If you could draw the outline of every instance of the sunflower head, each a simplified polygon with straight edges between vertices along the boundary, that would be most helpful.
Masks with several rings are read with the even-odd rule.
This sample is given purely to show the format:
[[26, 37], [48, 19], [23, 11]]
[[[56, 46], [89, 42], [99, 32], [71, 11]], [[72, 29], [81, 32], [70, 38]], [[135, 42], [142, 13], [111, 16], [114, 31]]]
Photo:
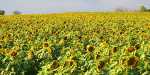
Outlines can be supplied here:
[[145, 27], [143, 28], [150, 29], [150, 24], [147, 24], [143, 26]]
[[45, 48], [49, 47], [49, 43], [48, 42], [44, 42], [43, 45], [44, 49]]
[[103, 48], [105, 48], [109, 46], [107, 42], [105, 41], [101, 43], [100, 42], [100, 47]]
[[10, 32], [8, 35], [7, 33], [7, 38], [11, 38], [12, 36], [12, 34]]
[[29, 51], [27, 54], [27, 58], [28, 60], [32, 60], [34, 55], [33, 51]]
[[69, 64], [71, 67], [74, 63], [74, 61], [72, 59]]
[[64, 45], [65, 43], [64, 39], [62, 39], [59, 41], [59, 45]]
[[100, 61], [97, 65], [97, 70], [99, 71], [104, 68], [105, 64], [105, 62], [104, 61]]
[[141, 45], [140, 44], [136, 44], [135, 47], [136, 49], [140, 49]]
[[93, 52], [95, 48], [95, 46], [89, 45], [88, 44], [86, 48], [89, 52]]
[[69, 38], [66, 36], [65, 35], [64, 40], [67, 40]]
[[127, 62], [128, 66], [135, 67], [136, 67], [137, 64], [139, 60], [139, 57], [134, 56], [134, 57], [129, 58], [129, 60]]
[[63, 24], [66, 24], [67, 22], [65, 20]]
[[16, 57], [17, 55], [17, 51], [11, 51], [10, 54], [12, 57]]
[[65, 66], [72, 66], [76, 63], [75, 62], [74, 60], [69, 60], [65, 61], [64, 67]]
[[149, 40], [150, 39], [150, 35], [146, 33], [143, 33], [142, 35], [145, 40]]
[[55, 69], [59, 67], [60, 65], [58, 60], [54, 60], [51, 66], [51, 69]]
[[77, 37], [79, 38], [77, 39], [80, 39], [81, 41], [82, 37], [81, 35]]
[[136, 50], [135, 49], [134, 47], [130, 47], [126, 50], [128, 50], [128, 52], [132, 52]]
[[100, 59], [100, 55], [98, 54], [96, 54], [96, 58], [97, 60]]

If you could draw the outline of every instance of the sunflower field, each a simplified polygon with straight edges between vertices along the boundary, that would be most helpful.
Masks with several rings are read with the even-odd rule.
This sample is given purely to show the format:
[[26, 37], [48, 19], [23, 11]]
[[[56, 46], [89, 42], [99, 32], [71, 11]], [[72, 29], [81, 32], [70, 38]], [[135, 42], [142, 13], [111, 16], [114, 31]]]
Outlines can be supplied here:
[[111, 13], [87, 13], [72, 13], [50, 14], [23, 15], [0, 16], [0, 75], [150, 75], [150, 13], [138, 12], [134, 13], [134, 12], [121, 13], [117, 12]]

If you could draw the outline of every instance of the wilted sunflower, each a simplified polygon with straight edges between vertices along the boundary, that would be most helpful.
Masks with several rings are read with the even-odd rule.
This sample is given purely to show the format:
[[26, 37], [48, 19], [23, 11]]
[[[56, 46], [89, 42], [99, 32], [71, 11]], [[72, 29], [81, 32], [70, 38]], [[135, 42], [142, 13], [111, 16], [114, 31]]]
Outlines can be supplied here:
[[136, 67], [137, 64], [139, 60], [139, 57], [134, 56], [134, 57], [129, 58], [128, 63], [127, 61], [128, 66], [135, 67]]

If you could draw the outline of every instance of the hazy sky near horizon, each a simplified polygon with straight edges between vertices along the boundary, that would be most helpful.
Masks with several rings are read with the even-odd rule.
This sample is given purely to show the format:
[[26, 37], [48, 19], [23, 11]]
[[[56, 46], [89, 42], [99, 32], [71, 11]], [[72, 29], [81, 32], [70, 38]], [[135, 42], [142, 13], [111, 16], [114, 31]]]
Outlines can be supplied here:
[[2, 9], [6, 11], [7, 12], [11, 12], [15, 10], [18, 10], [22, 12], [23, 13], [43, 13], [60, 12], [77, 11], [110, 11], [120, 7], [122, 8], [133, 9], [137, 9], [140, 7], [138, 6], [144, 5], [149, 8], [150, 6], [150, 0], [0, 0], [0, 9]]

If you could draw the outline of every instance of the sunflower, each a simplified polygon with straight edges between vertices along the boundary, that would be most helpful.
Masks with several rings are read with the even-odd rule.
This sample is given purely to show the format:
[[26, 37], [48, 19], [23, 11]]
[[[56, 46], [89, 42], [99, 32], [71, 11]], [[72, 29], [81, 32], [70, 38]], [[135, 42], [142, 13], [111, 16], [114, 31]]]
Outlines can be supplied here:
[[108, 43], [105, 41], [99, 44], [101, 45], [98, 45], [102, 48], [104, 48], [108, 47]]
[[136, 44], [135, 47], [136, 49], [140, 49], [141, 45], [140, 44]]
[[46, 48], [49, 54], [53, 53], [52, 52], [52, 49], [48, 47], [49, 48]]
[[7, 38], [10, 38], [14, 35], [10, 33], [9, 33], [7, 36]]
[[27, 58], [28, 60], [32, 60], [34, 55], [33, 51], [30, 50], [27, 54]]
[[17, 55], [17, 51], [14, 50], [10, 52], [10, 54], [12, 57], [16, 57]]
[[126, 50], [128, 50], [128, 52], [132, 52], [136, 50], [135, 49], [134, 47], [130, 47]]
[[66, 24], [67, 22], [65, 20], [63, 24]]
[[150, 24], [147, 24], [143, 26], [145, 27], [143, 28], [150, 29]]
[[99, 71], [104, 68], [105, 64], [105, 62], [103, 61], [99, 61], [101, 62], [97, 63], [97, 71]]
[[95, 48], [95, 46], [89, 45], [88, 45], [87, 45], [86, 49], [88, 50], [86, 51], [93, 52]]
[[142, 36], [144, 39], [145, 40], [150, 40], [150, 35], [147, 33], [143, 33]]
[[62, 39], [59, 41], [59, 45], [64, 45], [65, 41], [64, 43], [64, 39]]
[[96, 54], [96, 60], [100, 59], [101, 56], [98, 54]]
[[78, 39], [81, 40], [82, 38], [81, 34], [80, 36], [79, 34]]
[[45, 48], [49, 47], [49, 43], [48, 42], [44, 42], [43, 45], [44, 49]]
[[65, 61], [64, 67], [65, 66], [72, 66], [76, 63], [75, 62], [74, 60], [69, 60]]
[[51, 69], [55, 69], [59, 67], [60, 65], [58, 60], [54, 60], [51, 66]]
[[117, 47], [114, 47], [112, 50], [113, 53], [117, 52]]
[[136, 67], [136, 66], [139, 61], [139, 57], [134, 56], [134, 57], [129, 58], [129, 60], [127, 62], [128, 66], [135, 67]]
[[69, 38], [66, 36], [65, 35], [64, 40], [67, 40]]

